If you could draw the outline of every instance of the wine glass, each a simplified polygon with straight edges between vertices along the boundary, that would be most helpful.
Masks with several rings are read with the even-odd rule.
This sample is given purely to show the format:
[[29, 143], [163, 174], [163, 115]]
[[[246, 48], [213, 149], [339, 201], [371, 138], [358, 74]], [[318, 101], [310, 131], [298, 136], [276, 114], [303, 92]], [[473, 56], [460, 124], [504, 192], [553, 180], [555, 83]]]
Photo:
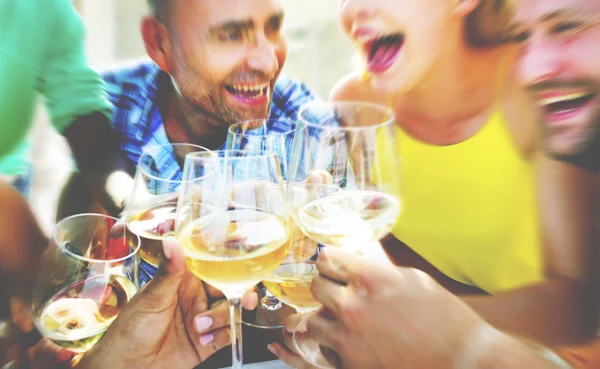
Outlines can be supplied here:
[[124, 215], [127, 220], [127, 227], [129, 232], [139, 236], [141, 240], [140, 258], [140, 277], [142, 285], [147, 283], [156, 273], [163, 254], [162, 239], [167, 236], [174, 236], [178, 191], [182, 181], [182, 164], [186, 155], [193, 152], [211, 152], [207, 149], [200, 146], [188, 144], [173, 144], [171, 145], [158, 145], [146, 147], [138, 162], [134, 185], [131, 195], [126, 203]]
[[[317, 273], [315, 262], [320, 244], [305, 235], [294, 222], [290, 219], [290, 246], [287, 257], [273, 273], [262, 282], [275, 296], [286, 304], [295, 308], [298, 313], [307, 313], [317, 309], [321, 306], [312, 295], [310, 287], [313, 278]], [[330, 185], [305, 182], [293, 184], [292, 198], [288, 206], [293, 209], [297, 206], [329, 196], [342, 191], [339, 187]]]
[[232, 368], [239, 369], [242, 365], [241, 298], [245, 292], [267, 277], [279, 266], [286, 256], [289, 245], [289, 235], [280, 168], [276, 154], [266, 152], [222, 151], [216, 153], [217, 157], [204, 153], [192, 153], [186, 157], [184, 169], [184, 182], [179, 196], [176, 230], [185, 252], [187, 268], [200, 279], [223, 292], [230, 304], [232, 343]]
[[128, 301], [133, 297], [139, 284], [138, 272], [140, 237], [128, 233], [119, 219], [99, 214], [82, 214], [63, 219], [54, 228], [49, 246], [44, 252], [33, 290], [32, 305], [32, 315], [36, 326], [42, 335], [60, 346], [77, 353], [86, 352], [98, 341]]
[[[290, 153], [294, 134], [296, 126], [294, 122], [281, 118], [273, 118], [269, 119], [257, 119], [245, 121], [229, 126], [226, 146], [227, 150], [240, 150], [252, 152], [270, 151], [276, 154], [279, 160], [283, 179], [286, 179]], [[243, 309], [243, 323], [250, 326], [263, 329], [274, 329], [284, 327], [286, 317], [294, 313], [294, 309], [281, 303], [268, 289], [258, 285], [259, 304], [253, 311]]]
[[[358, 252], [379, 248], [379, 240], [391, 230], [400, 212], [399, 189], [399, 160], [396, 148], [396, 132], [392, 113], [384, 107], [364, 102], [348, 102], [332, 103], [310, 102], [301, 109], [294, 139], [288, 175], [287, 195], [293, 220], [306, 235], [315, 241], [328, 247], [344, 247]], [[329, 368], [333, 367], [323, 356], [317, 343], [308, 336], [304, 322], [294, 332], [293, 343], [299, 354], [310, 363], [320, 368]], [[339, 187], [344, 191], [318, 192], [319, 196], [307, 196], [299, 199], [293, 189], [303, 185], [309, 187], [313, 183], [324, 183]], [[312, 278], [314, 272], [306, 278]]]

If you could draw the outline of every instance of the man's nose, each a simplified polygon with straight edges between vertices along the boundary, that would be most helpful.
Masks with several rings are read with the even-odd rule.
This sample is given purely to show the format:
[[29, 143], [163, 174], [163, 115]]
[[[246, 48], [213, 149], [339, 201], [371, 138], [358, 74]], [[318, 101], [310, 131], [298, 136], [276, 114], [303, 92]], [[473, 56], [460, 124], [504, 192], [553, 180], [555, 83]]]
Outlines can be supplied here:
[[563, 50], [558, 43], [541, 36], [536, 36], [530, 38], [526, 43], [525, 48], [519, 58], [519, 76], [522, 83], [528, 86], [534, 85], [541, 82], [553, 79], [560, 75], [564, 72], [566, 63], [565, 58], [567, 53]]
[[276, 53], [277, 46], [263, 35], [257, 38], [255, 43], [249, 53], [247, 61], [248, 66], [251, 70], [261, 72], [267, 76], [271, 77], [275, 75], [279, 68], [279, 62]]

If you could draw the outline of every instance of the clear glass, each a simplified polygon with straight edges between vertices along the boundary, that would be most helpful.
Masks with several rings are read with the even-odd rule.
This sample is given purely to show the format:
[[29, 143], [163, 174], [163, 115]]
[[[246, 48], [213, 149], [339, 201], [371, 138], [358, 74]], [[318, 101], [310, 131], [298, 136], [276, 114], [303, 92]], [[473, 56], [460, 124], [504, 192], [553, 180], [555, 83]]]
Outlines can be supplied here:
[[[333, 103], [311, 102], [300, 110], [289, 166], [287, 194], [292, 220], [308, 238], [327, 247], [345, 247], [357, 252], [380, 248], [379, 240], [390, 232], [400, 212], [400, 202], [398, 194], [400, 189], [399, 166], [394, 121], [391, 111], [384, 107], [364, 102], [349, 102]], [[295, 347], [302, 357], [318, 368], [334, 368], [321, 353], [318, 344], [309, 337], [304, 322], [295, 331], [293, 341]], [[309, 187], [318, 183], [338, 187], [344, 191], [314, 191]], [[317, 271], [312, 271], [302, 278], [311, 280]], [[299, 189], [304, 187], [304, 193], [314, 194], [310, 196], [299, 196]], [[313, 310], [318, 309], [318, 305], [312, 306]]]
[[242, 368], [241, 301], [243, 294], [273, 272], [286, 257], [289, 246], [289, 234], [280, 167], [276, 154], [264, 152], [259, 153], [243, 151], [220, 151], [215, 156], [205, 153], [192, 153], [185, 158], [184, 179], [178, 203], [176, 230], [185, 252], [187, 268], [200, 279], [223, 292], [230, 304], [232, 343], [232, 368]]
[[127, 234], [125, 225], [118, 219], [98, 214], [81, 214], [64, 219], [55, 226], [49, 246], [44, 252], [34, 287], [32, 299], [32, 315], [36, 326], [43, 336], [51, 340], [58, 345], [72, 351], [82, 353], [87, 351], [98, 341], [126, 303], [133, 297], [139, 285], [138, 273], [140, 238], [135, 235]]
[[[141, 263], [140, 277], [143, 284], [149, 281], [156, 272], [163, 256], [162, 239], [167, 236], [174, 236], [178, 190], [182, 182], [182, 173], [180, 169], [187, 154], [194, 152], [211, 152], [207, 149], [200, 146], [188, 144], [174, 144], [172, 145], [159, 145], [146, 147], [138, 162], [133, 190], [126, 204], [124, 215], [128, 225], [127, 230], [130, 234], [138, 235], [141, 240], [141, 247], [140, 251]], [[166, 167], [163, 163], [170, 162], [173, 156], [180, 165], [179, 167]]]
[[[229, 127], [226, 144], [227, 150], [241, 150], [251, 152], [259, 152], [266, 151], [275, 153], [279, 161], [283, 179], [286, 180], [290, 154], [296, 123], [285, 119], [259, 119], [244, 121]], [[259, 303], [255, 310], [243, 310], [243, 323], [250, 326], [263, 329], [275, 329], [284, 327], [286, 318], [295, 312], [294, 309], [282, 303], [264, 286], [258, 285]]]

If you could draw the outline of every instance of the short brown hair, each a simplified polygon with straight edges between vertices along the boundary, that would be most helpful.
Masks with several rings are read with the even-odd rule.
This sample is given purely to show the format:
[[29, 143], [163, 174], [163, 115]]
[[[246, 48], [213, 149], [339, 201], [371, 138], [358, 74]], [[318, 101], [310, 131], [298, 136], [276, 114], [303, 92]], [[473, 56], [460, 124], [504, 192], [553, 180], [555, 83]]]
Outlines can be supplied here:
[[148, 0], [148, 4], [153, 15], [159, 21], [164, 23], [169, 17], [171, 9], [173, 6], [173, 0]]
[[467, 16], [465, 28], [467, 44], [475, 48], [483, 48], [497, 46], [503, 43], [507, 40], [508, 29], [514, 12], [514, 0], [480, 0], [480, 4]]

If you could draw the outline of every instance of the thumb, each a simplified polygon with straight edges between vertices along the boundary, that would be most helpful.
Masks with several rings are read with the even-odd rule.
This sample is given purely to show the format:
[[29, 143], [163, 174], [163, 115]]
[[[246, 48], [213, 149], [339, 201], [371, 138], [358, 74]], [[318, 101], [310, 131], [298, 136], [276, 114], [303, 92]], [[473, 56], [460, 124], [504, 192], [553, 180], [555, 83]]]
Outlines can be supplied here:
[[177, 296], [179, 286], [186, 272], [185, 257], [183, 250], [178, 240], [172, 237], [163, 238], [163, 244], [164, 258], [155, 277], [142, 289], [138, 295], [149, 304], [159, 309], [168, 307]]

